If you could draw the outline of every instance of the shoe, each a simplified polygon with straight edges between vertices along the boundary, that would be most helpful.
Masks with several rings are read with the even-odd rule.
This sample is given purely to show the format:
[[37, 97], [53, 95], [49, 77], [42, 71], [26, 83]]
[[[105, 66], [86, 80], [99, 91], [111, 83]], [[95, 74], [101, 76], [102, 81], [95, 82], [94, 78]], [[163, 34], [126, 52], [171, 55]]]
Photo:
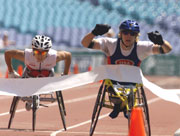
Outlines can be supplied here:
[[109, 117], [113, 118], [112, 119], [116, 118], [119, 114], [121, 110], [120, 109], [120, 104], [115, 104], [113, 110], [109, 115]]

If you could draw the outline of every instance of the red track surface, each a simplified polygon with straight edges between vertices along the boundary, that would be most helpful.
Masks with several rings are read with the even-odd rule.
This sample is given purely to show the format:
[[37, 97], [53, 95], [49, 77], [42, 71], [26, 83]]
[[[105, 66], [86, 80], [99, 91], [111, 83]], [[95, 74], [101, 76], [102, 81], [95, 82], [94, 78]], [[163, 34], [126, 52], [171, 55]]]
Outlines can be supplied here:
[[[67, 114], [66, 119], [67, 131], [63, 131], [63, 127], [58, 108], [57, 102], [50, 104], [48, 108], [40, 108], [37, 110], [36, 129], [35, 133], [32, 130], [32, 113], [30, 110], [29, 112], [24, 110], [25, 103], [21, 101], [18, 105], [16, 113], [10, 129], [7, 129], [9, 118], [9, 114], [8, 114], [12, 99], [12, 97], [6, 96], [0, 96], [0, 101], [1, 105], [0, 112], [0, 136], [61, 136], [89, 136], [90, 121], [93, 109], [98, 91], [100, 83], [95, 83], [63, 91], [63, 95], [65, 103]], [[149, 91], [145, 89], [147, 98], [149, 103], [150, 119], [151, 124], [152, 136], [172, 136], [176, 130], [180, 127], [180, 117], [179, 119], [180, 111], [180, 106], [174, 103], [168, 102], [158, 98]], [[128, 136], [127, 120], [123, 116], [121, 112], [117, 119], [111, 119], [107, 116], [111, 110], [109, 109], [103, 108], [101, 112], [101, 116], [105, 116], [98, 121], [94, 135], [95, 136]], [[149, 80], [165, 88], [180, 88], [180, 78], [174, 77], [148, 77]]]

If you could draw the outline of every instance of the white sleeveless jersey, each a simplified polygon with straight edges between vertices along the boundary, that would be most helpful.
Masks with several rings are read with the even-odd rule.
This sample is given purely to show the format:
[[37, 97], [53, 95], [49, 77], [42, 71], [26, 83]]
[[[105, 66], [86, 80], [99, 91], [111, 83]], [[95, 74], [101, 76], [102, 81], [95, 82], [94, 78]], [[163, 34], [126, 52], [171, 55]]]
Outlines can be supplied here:
[[[112, 38], [104, 37], [106, 38], [102, 37], [104, 38], [99, 38], [95, 39], [98, 40], [101, 47], [101, 50], [108, 56], [112, 56], [114, 53], [116, 49], [117, 45], [117, 38]], [[153, 43], [149, 41], [138, 41], [137, 44], [137, 54], [138, 58], [142, 61], [143, 60], [149, 56], [153, 54], [152, 47], [153, 49]], [[133, 48], [131, 48], [131, 50], [126, 51], [121, 48], [122, 54], [125, 56], [131, 55], [130, 54]]]
[[47, 55], [47, 56], [44, 61], [40, 62], [37, 62], [37, 61], [33, 54], [33, 50], [31, 49], [25, 49], [25, 65], [30, 68], [34, 70], [52, 70], [52, 67], [53, 69], [56, 65], [56, 63], [57, 51], [53, 49], [50, 49]]

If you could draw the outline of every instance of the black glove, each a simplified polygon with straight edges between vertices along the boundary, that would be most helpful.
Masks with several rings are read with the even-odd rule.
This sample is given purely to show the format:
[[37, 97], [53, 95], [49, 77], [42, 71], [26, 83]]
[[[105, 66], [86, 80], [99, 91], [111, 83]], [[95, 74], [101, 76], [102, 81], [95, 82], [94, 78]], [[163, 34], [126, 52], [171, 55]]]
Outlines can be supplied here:
[[154, 31], [156, 32], [150, 32], [148, 33], [148, 37], [154, 44], [163, 45], [164, 43], [162, 36], [158, 31]]
[[108, 32], [111, 27], [112, 26], [110, 26], [106, 24], [96, 24], [95, 28], [92, 30], [92, 34], [96, 36], [101, 35], [102, 35]]

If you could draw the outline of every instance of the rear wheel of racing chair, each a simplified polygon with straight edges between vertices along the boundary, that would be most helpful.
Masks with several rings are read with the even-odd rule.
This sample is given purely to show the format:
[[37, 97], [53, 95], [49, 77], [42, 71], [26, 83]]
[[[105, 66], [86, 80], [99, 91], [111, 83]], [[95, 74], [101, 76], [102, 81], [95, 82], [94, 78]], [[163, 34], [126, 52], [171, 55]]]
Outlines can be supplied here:
[[128, 112], [128, 127], [130, 127], [131, 116], [131, 112], [133, 107], [141, 107], [143, 112], [143, 116], [145, 128], [146, 134], [147, 136], [151, 136], [150, 120], [149, 117], [149, 111], [146, 97], [143, 86], [142, 85], [138, 85], [138, 84], [136, 85], [140, 87], [137, 87], [137, 91], [135, 93], [132, 89], [130, 92], [128, 101], [128, 105], [130, 110]]
[[66, 132], [66, 123], [65, 119], [66, 113], [64, 102], [63, 98], [62, 93], [61, 91], [57, 91], [56, 94], [58, 105], [61, 117], [64, 129]]
[[143, 105], [142, 106], [144, 114], [145, 127], [147, 135], [147, 136], [151, 136], [151, 129], [150, 124], [149, 111], [146, 97], [144, 90], [144, 89], [141, 85], [141, 94], [140, 95], [142, 96], [142, 100], [141, 98], [142, 102]]
[[[49, 107], [44, 105], [43, 104], [39, 104], [39, 101], [48, 101], [53, 102], [57, 100], [60, 113], [64, 129], [66, 130], [66, 126], [65, 119], [66, 112], [63, 98], [62, 93], [61, 91], [57, 91], [56, 94], [56, 99], [54, 98], [42, 98], [36, 95], [35, 95], [32, 97], [19, 97], [15, 96], [13, 99], [10, 109], [10, 118], [8, 126], [8, 130], [9, 128], [10, 130], [11, 124], [15, 115], [16, 110], [18, 103], [20, 99], [25, 102], [25, 101], [30, 102], [28, 101], [32, 101], [32, 130], [35, 131], [36, 119], [36, 112], [39, 106], [39, 105], [42, 106]], [[31, 108], [31, 104], [29, 103], [25, 103], [29, 105], [26, 105], [28, 108], [29, 111]]]
[[124, 118], [125, 116], [128, 120], [128, 126], [130, 129], [131, 113], [132, 109], [137, 107], [141, 107], [143, 112], [143, 116], [144, 122], [145, 127], [147, 136], [150, 136], [151, 134], [150, 126], [149, 113], [147, 102], [144, 90], [142, 84], [130, 83], [122, 84], [115, 81], [116, 83], [114, 84], [111, 80], [108, 79], [104, 80], [99, 90], [98, 94], [94, 108], [92, 118], [90, 129], [90, 136], [92, 136], [95, 130], [96, 125], [98, 121], [98, 118], [100, 114], [102, 107], [111, 108], [109, 109], [114, 109], [115, 104], [117, 104], [121, 107], [118, 109], [124, 113]]
[[102, 109], [103, 105], [103, 103], [105, 95], [105, 88], [103, 88], [104, 84], [104, 80], [101, 86], [100, 86], [98, 94], [96, 100], [95, 105], [93, 111], [91, 122], [90, 131], [90, 136], [92, 136], [94, 132], [96, 125], [97, 124], [101, 109]]
[[10, 109], [10, 113], [9, 111], [10, 115], [10, 119], [8, 125], [8, 129], [10, 129], [11, 125], [12, 122], [14, 117], [17, 106], [20, 99], [20, 97], [14, 96], [13, 99]]

